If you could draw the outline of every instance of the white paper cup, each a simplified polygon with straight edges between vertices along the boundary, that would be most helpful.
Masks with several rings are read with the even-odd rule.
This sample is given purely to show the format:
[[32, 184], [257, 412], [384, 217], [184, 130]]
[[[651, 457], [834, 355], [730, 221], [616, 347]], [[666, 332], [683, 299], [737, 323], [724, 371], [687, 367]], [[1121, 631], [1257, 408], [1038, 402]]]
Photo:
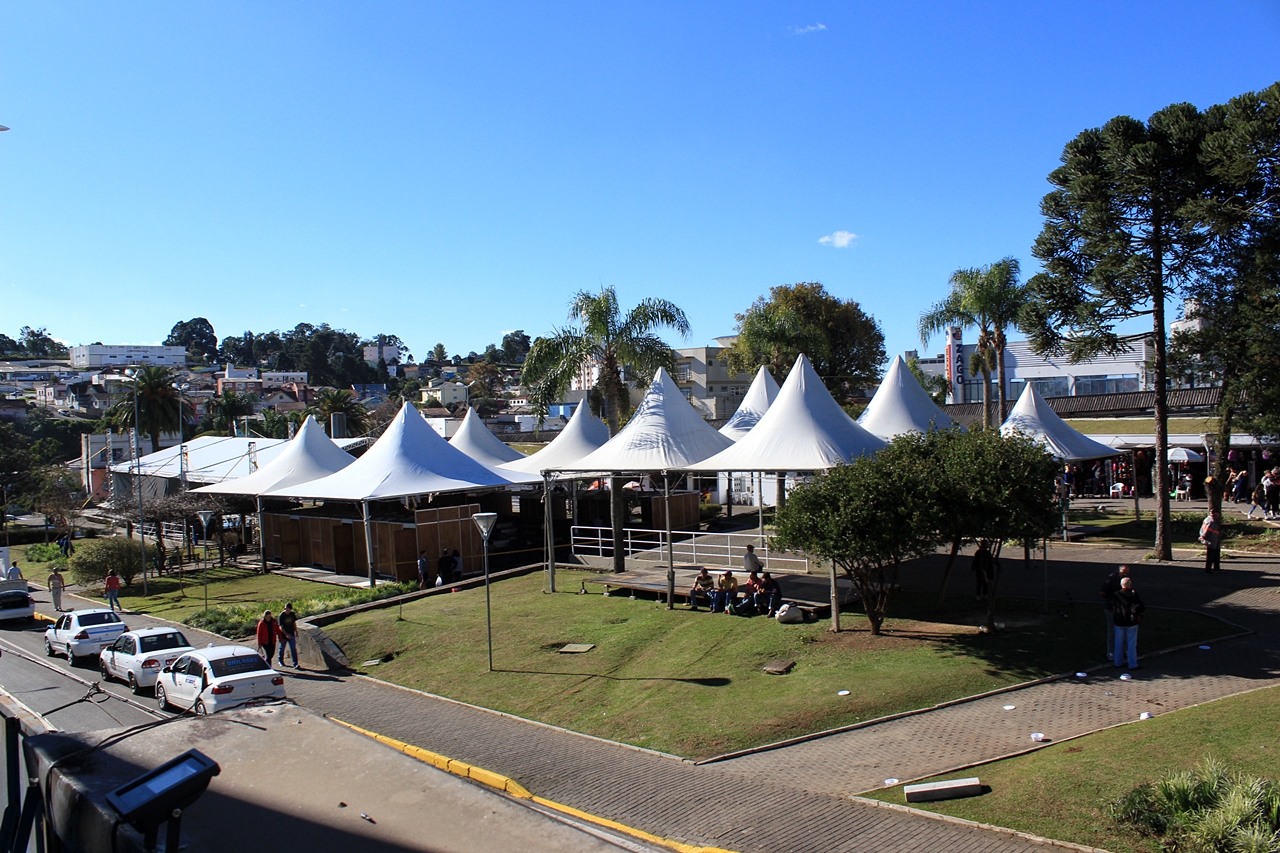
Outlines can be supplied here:
[[1040, 732], [1033, 732], [1030, 737], [1032, 741], [1037, 743], [1045, 741], [1045, 735]]

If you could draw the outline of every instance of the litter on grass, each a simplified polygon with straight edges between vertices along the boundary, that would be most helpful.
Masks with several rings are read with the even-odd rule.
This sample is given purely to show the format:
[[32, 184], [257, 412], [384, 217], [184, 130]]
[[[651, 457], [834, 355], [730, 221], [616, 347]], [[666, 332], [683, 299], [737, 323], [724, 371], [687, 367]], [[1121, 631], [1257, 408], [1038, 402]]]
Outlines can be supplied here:
[[884, 782], [886, 786], [890, 786], [898, 784], [900, 780], [895, 777], [885, 778]]
[[1141, 712], [1139, 719], [1142, 720], [1148, 720], [1152, 718], [1152, 714], [1149, 712]]
[[1016, 706], [1012, 704], [1007, 704], [1003, 706], [1003, 710], [1009, 711], [1013, 710], [1017, 707]]
[[841, 690], [836, 694], [839, 696], [846, 696], [850, 695], [850, 691], [848, 690]]

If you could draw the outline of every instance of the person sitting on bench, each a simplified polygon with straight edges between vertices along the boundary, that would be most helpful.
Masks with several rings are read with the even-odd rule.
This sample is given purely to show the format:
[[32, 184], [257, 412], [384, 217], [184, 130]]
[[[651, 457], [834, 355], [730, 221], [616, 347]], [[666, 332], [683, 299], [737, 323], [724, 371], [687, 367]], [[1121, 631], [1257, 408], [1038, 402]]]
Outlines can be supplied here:
[[714, 610], [715, 602], [715, 582], [704, 566], [695, 579], [694, 585], [691, 589], [689, 595], [689, 608], [697, 611], [697, 602], [699, 597], [706, 599], [709, 608]]
[[736, 613], [736, 604], [738, 588], [738, 581], [733, 575], [732, 570], [726, 570], [722, 576], [716, 581], [717, 593], [717, 602], [712, 612], [719, 611], [728, 614]]
[[763, 612], [769, 617], [773, 617], [782, 604], [782, 598], [780, 586], [777, 580], [771, 577], [769, 572], [765, 570], [760, 579], [759, 588], [755, 595], [755, 606], [758, 612]]

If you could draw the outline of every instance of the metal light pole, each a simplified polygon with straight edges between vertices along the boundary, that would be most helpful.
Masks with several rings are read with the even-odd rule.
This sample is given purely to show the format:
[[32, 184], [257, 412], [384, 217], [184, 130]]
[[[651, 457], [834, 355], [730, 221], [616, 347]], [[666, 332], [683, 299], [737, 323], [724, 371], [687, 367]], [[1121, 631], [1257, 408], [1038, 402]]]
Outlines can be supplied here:
[[493, 672], [493, 654], [489, 566], [488, 549], [489, 539], [498, 517], [496, 513], [476, 513], [472, 518], [483, 538], [484, 566], [486, 611], [486, 620], [488, 640], [488, 671]]
[[203, 530], [202, 544], [204, 553], [202, 555], [203, 580], [204, 588], [204, 610], [208, 611], [207, 580], [207, 539], [208, 523], [216, 512], [208, 510], [204, 510], [196, 512], [202, 522]]
[[[144, 596], [149, 596], [149, 591], [147, 573], [147, 557], [143, 525], [144, 519], [140, 444], [139, 392], [138, 377], [136, 369], [125, 370], [125, 375], [133, 381], [134, 411], [133, 439], [135, 463], [135, 478], [138, 495], [138, 502], [139, 516], [138, 529], [142, 552], [142, 575], [144, 591]], [[158, 527], [158, 537], [160, 532]]]

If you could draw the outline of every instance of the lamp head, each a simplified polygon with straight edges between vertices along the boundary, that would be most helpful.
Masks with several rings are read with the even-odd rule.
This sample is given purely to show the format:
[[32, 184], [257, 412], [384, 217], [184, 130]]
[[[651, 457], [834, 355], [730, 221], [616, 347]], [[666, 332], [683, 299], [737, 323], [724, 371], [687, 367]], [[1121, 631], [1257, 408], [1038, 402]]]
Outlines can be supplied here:
[[498, 517], [496, 513], [488, 512], [490, 513], [478, 513], [472, 516], [473, 521], [481, 532], [484, 542], [488, 542]]

